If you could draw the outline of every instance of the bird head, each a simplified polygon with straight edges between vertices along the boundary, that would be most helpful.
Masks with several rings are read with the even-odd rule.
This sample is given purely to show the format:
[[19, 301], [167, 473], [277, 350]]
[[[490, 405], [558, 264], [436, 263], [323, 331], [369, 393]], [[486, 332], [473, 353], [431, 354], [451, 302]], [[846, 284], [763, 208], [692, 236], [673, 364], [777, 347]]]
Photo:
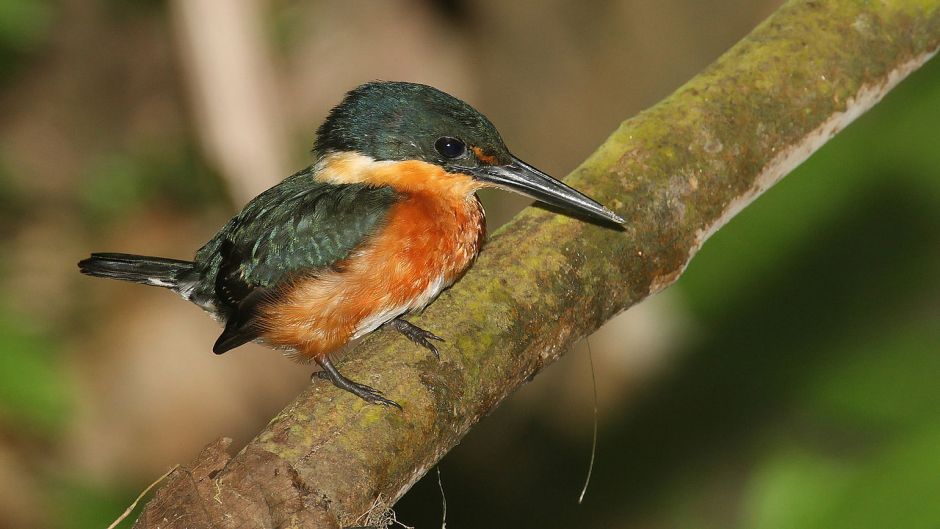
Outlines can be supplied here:
[[[416, 162], [442, 169], [433, 173], [438, 178], [449, 178], [454, 187], [471, 191], [484, 187], [495, 187], [519, 193], [562, 209], [606, 222], [624, 224], [623, 219], [597, 202], [514, 156], [506, 146], [494, 125], [483, 115], [465, 102], [434, 88], [420, 84], [401, 82], [371, 82], [358, 87], [348, 93], [340, 104], [333, 108], [318, 131], [314, 151], [320, 161], [327, 160], [344, 169], [330, 172], [336, 181], [380, 184], [385, 182], [375, 175], [388, 175], [391, 171], [353, 171], [349, 167], [384, 162]], [[350, 157], [356, 157], [357, 163], [350, 163]]]

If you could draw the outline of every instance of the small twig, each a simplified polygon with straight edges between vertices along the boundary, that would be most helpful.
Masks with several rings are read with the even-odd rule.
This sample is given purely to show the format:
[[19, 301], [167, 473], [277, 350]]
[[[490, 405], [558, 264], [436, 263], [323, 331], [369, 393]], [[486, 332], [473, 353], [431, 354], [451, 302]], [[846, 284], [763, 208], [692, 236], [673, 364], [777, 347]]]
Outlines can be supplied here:
[[446, 529], [446, 519], [447, 509], [446, 498], [443, 487], [442, 482], [440, 466], [436, 466], [437, 474], [439, 488], [441, 493], [442, 503], [442, 522], [441, 529]]
[[145, 495], [149, 493], [152, 489], [180, 467], [180, 465], [176, 464], [144, 489], [131, 504], [114, 522], [109, 525], [107, 529], [114, 529], [130, 515], [134, 511], [141, 500]]
[[585, 340], [587, 344], [587, 353], [589, 361], [592, 379], [593, 397], [593, 432], [591, 454], [588, 470], [582, 490], [578, 499], [578, 504], [582, 503], [590, 482], [594, 465], [596, 452], [598, 433], [598, 407], [597, 384], [595, 371], [589, 337], [586, 337]]

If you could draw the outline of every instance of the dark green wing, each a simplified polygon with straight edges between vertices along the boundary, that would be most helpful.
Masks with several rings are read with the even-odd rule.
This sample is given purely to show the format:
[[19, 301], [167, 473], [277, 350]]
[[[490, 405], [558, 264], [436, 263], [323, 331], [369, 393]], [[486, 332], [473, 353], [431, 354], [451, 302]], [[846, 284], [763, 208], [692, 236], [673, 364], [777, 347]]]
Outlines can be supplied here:
[[197, 266], [204, 265], [200, 285], [204, 295], [210, 295], [219, 313], [226, 318], [226, 328], [213, 349], [217, 354], [257, 338], [259, 331], [252, 326], [258, 303], [268, 298], [265, 294], [281, 282], [298, 274], [315, 274], [320, 270], [327, 269], [348, 256], [356, 247], [382, 227], [389, 209], [400, 197], [389, 187], [376, 188], [358, 184], [336, 185], [314, 181], [309, 169], [291, 177], [252, 200], [241, 213], [230, 221], [213, 240], [197, 253]]
[[360, 185], [333, 185], [314, 182], [303, 184], [302, 189], [294, 190], [289, 187], [276, 197], [248, 207], [241, 214], [226, 239], [231, 241], [240, 260], [239, 275], [253, 286], [272, 287], [285, 276], [299, 271], [326, 268], [343, 259], [367, 237], [375, 232], [383, 222], [389, 208], [398, 198], [390, 188], [372, 188]]

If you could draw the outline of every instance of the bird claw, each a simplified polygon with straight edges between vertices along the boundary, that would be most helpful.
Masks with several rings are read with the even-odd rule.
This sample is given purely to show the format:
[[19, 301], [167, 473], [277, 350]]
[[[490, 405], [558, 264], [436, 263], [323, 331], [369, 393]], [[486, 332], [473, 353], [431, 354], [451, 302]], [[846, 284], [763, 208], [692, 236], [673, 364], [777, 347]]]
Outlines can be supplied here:
[[434, 354], [436, 358], [440, 359], [440, 353], [435, 344], [430, 341], [433, 340], [444, 342], [444, 339], [429, 331], [423, 329], [403, 319], [397, 318], [385, 324], [391, 328], [398, 331], [414, 343], [423, 347], [429, 350]]
[[440, 353], [436, 345], [429, 340], [434, 340], [443, 341], [443, 339], [427, 331], [421, 330], [421, 332], [427, 334], [411, 336], [405, 335], [413, 342], [429, 350], [439, 361], [440, 357]]
[[343, 388], [358, 396], [364, 400], [372, 404], [382, 405], [387, 407], [391, 406], [397, 408], [401, 411], [403, 410], [401, 405], [394, 401], [385, 397], [383, 392], [369, 386], [363, 384], [352, 382], [352, 388]]
[[400, 411], [404, 409], [396, 402], [385, 397], [383, 392], [364, 384], [353, 381], [340, 374], [328, 359], [318, 361], [323, 370], [312, 373], [311, 378], [316, 377], [330, 382], [335, 386], [351, 393], [371, 404], [375, 404], [388, 407], [391, 406], [398, 408]]

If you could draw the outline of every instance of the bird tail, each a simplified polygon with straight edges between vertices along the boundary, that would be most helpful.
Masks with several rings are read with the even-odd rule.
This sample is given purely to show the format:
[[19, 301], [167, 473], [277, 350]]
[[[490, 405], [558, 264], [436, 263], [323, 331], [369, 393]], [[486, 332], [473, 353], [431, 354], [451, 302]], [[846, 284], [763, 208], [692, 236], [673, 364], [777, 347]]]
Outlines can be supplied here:
[[164, 258], [116, 253], [93, 253], [90, 258], [82, 260], [78, 264], [81, 273], [91, 276], [114, 279], [167, 288], [180, 292], [182, 287], [181, 283], [187, 274], [193, 270], [194, 262]]

